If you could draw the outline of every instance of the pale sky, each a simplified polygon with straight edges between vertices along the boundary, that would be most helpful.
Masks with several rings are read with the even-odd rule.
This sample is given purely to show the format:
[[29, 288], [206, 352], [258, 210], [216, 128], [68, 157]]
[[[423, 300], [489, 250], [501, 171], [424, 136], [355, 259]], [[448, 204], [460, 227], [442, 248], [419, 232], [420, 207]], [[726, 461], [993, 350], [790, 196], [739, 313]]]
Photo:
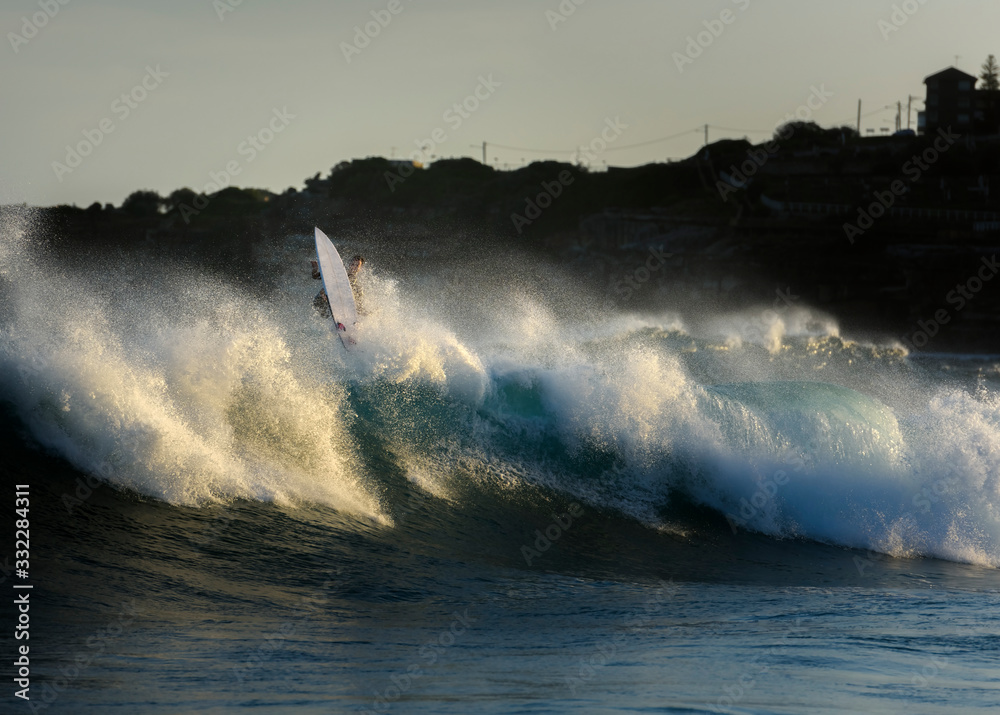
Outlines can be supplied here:
[[[569, 161], [576, 146], [593, 145], [592, 166], [630, 166], [691, 155], [703, 142], [702, 124], [711, 124], [710, 139], [742, 136], [763, 141], [769, 130], [821, 90], [811, 117], [822, 125], [854, 124], [859, 98], [864, 104], [864, 129], [894, 128], [895, 110], [881, 109], [913, 95], [924, 97], [923, 77], [952, 65], [976, 75], [987, 54], [1000, 54], [1000, 4], [994, 0], [571, 0], [333, 0], [178, 0], [1, 0], [0, 203], [120, 203], [132, 190], [149, 188], [165, 195], [185, 185], [199, 191], [228, 168], [235, 170], [234, 184], [281, 191], [346, 160], [368, 156], [408, 156], [433, 137], [434, 147], [419, 158], [482, 156], [481, 144], [488, 141], [488, 160], [512, 166], [547, 158]], [[688, 53], [688, 38], [701, 34], [704, 46]], [[370, 32], [344, 53], [368, 22]]]

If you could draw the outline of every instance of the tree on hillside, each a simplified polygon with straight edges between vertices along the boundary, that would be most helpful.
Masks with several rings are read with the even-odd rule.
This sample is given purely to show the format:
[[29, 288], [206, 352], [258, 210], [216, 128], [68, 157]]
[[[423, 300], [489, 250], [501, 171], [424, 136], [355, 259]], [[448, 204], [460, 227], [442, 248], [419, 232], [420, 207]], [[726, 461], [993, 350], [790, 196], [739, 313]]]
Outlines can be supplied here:
[[311, 178], [305, 179], [305, 190], [311, 193], [319, 195], [325, 193], [323, 190], [326, 183], [321, 177], [320, 171], [318, 172]]
[[989, 91], [996, 91], [1000, 90], [1000, 68], [994, 55], [991, 54], [983, 64], [980, 79], [982, 83], [981, 89]]
[[787, 148], [807, 148], [812, 146], [827, 147], [839, 146], [858, 136], [856, 130], [847, 126], [824, 128], [812, 121], [793, 120], [781, 125], [776, 129], [773, 141]]
[[162, 198], [155, 191], [142, 190], [131, 193], [125, 200], [122, 205], [122, 212], [135, 216], [143, 216], [147, 217], [157, 215], [163, 202]]
[[165, 200], [164, 203], [168, 212], [177, 209], [185, 204], [188, 208], [194, 207], [195, 201], [198, 197], [198, 193], [187, 187], [174, 190]]

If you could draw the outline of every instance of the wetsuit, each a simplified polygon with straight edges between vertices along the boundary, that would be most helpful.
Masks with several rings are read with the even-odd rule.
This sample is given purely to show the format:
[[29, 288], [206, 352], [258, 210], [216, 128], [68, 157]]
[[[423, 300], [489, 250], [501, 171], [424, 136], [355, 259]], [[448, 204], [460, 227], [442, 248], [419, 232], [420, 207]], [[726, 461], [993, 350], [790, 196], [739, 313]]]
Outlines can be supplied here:
[[322, 318], [326, 319], [332, 317], [332, 311], [324, 288], [318, 293], [313, 300], [313, 308], [319, 313]]

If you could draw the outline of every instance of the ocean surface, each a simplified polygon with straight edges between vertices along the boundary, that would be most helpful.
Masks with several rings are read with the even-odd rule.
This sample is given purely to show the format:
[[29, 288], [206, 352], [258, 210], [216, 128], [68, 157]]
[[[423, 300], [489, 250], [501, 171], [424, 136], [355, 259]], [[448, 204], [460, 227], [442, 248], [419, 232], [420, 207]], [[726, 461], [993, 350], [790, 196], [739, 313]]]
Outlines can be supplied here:
[[[348, 353], [310, 306], [318, 286], [309, 277], [312, 236], [289, 236], [265, 256], [274, 276], [265, 289], [149, 252], [69, 259], [48, 244], [53, 232], [20, 210], [0, 220], [0, 439], [6, 540], [3, 552], [3, 712], [92, 713], [652, 713], [927, 713], [995, 711], [1000, 703], [1000, 358], [908, 352], [893, 340], [841, 336], [836, 320], [797, 300], [791, 285], [768, 303], [725, 313], [692, 304], [651, 312], [628, 312], [564, 272], [469, 248], [467, 265], [381, 259], [387, 249], [356, 239], [340, 247], [369, 256], [359, 349]], [[30, 492], [30, 575], [14, 572], [15, 485]], [[14, 585], [30, 585], [30, 640], [15, 640]], [[23, 644], [30, 644], [30, 702], [16, 698], [12, 663]]]

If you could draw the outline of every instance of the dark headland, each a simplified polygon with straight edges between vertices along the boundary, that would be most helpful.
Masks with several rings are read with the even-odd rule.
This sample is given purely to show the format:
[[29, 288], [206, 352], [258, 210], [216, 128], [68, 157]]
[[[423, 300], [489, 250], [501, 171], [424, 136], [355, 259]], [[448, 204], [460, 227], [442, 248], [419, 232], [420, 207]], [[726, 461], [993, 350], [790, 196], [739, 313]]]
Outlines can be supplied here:
[[725, 309], [770, 304], [780, 292], [838, 317], [844, 334], [888, 338], [931, 352], [955, 350], [1000, 354], [1000, 280], [995, 280], [1000, 246], [1000, 137], [960, 135], [949, 131], [862, 138], [851, 128], [824, 129], [812, 123], [792, 123], [779, 128], [772, 140], [755, 146], [744, 140], [716, 141], [686, 160], [602, 171], [556, 162], [539, 162], [514, 170], [498, 170], [471, 159], [438, 160], [426, 168], [404, 161], [370, 158], [339, 163], [326, 175], [305, 180], [305, 190], [270, 191], [208, 185], [203, 193], [183, 188], [165, 196], [137, 190], [120, 205], [42, 208], [42, 223], [58, 251], [161, 250], [244, 279], [261, 269], [253, 258], [290, 233], [309, 233], [316, 224], [341, 241], [359, 237], [382, 246], [386, 255], [444, 256], [483, 250], [515, 249], [579, 272], [617, 308], [641, 310], [695, 300]]

